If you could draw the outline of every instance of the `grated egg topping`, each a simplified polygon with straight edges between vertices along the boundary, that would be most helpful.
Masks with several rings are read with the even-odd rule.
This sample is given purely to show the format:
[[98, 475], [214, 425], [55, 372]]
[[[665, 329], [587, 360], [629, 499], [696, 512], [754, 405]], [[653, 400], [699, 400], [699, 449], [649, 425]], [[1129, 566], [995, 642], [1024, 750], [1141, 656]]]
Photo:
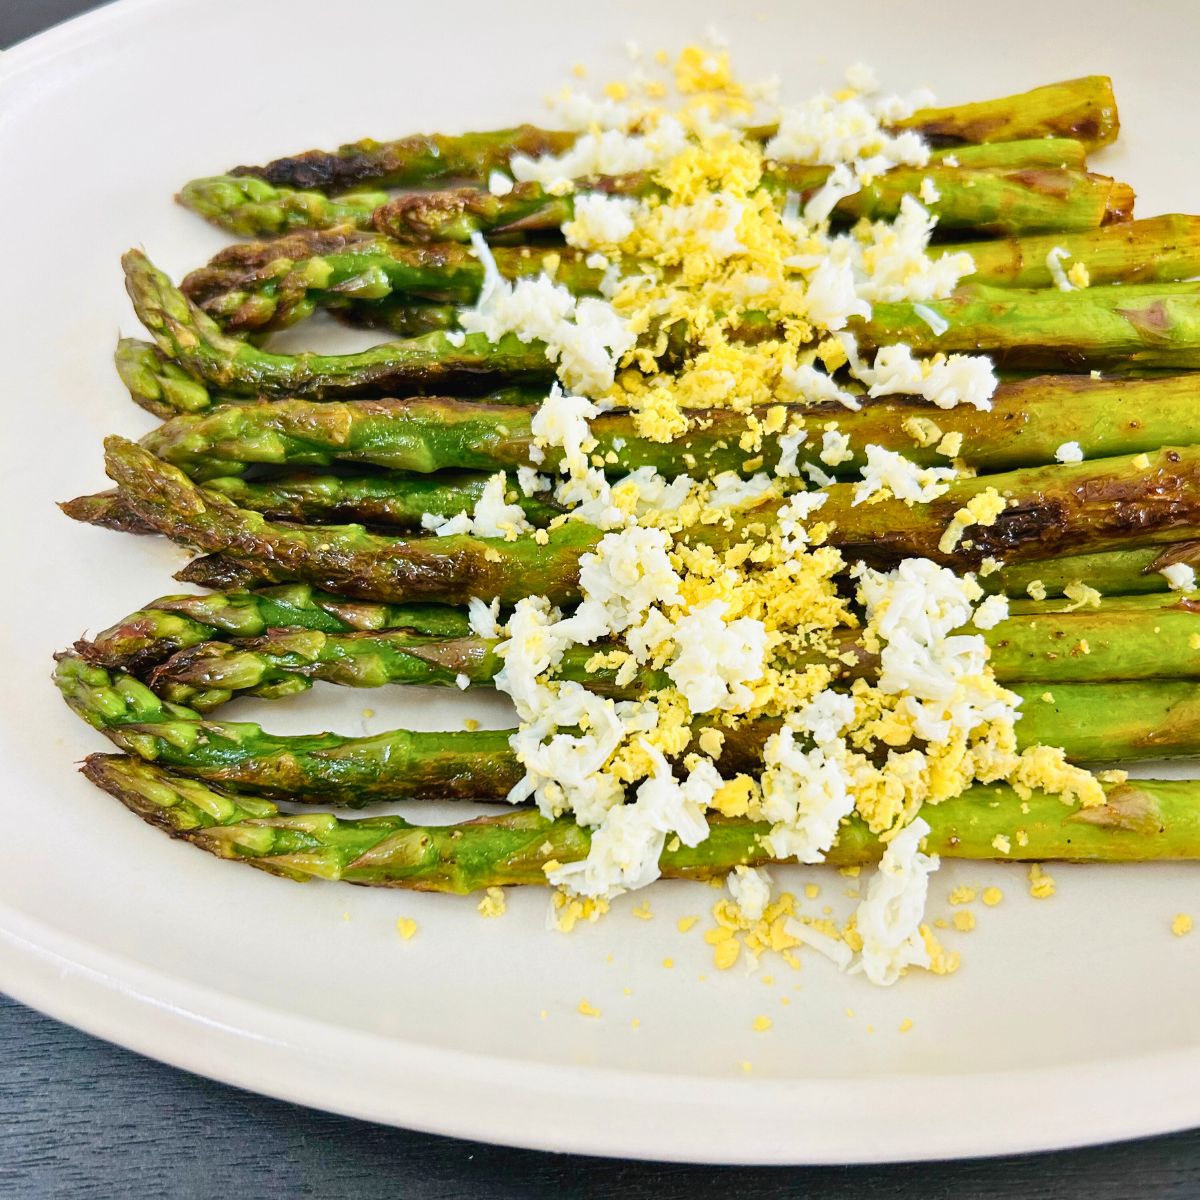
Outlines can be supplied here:
[[[883, 858], [848, 925], [797, 916], [788, 893], [773, 901], [766, 871], [737, 866], [707, 936], [718, 968], [772, 949], [791, 962], [804, 946], [881, 985], [916, 967], [946, 974], [956, 966], [923, 919], [928, 878], [939, 859], [920, 850], [929, 828], [918, 813], [983, 781], [1057, 792], [1067, 804], [1099, 804], [1100, 783], [1049, 746], [1015, 749], [1019, 698], [996, 683], [980, 633], [1008, 615], [1004, 597], [986, 598], [974, 577], [916, 558], [882, 571], [842, 557], [820, 516], [832, 475], [858, 463], [852, 503], [929, 503], [961, 475], [954, 465], [923, 467], [878, 446], [851, 447], [836, 414], [887, 394], [920, 396], [936, 411], [965, 403], [988, 409], [997, 380], [986, 356], [915, 355], [907, 344], [859, 347], [873, 304], [942, 300], [974, 269], [970, 254], [930, 251], [939, 195], [931, 182], [903, 200], [896, 220], [834, 224], [838, 203], [893, 166], [924, 167], [930, 150], [916, 133], [889, 134], [885, 124], [911, 112], [915, 102], [880, 97], [870, 71], [853, 67], [846, 89], [781, 109], [772, 84], [739, 84], [721, 46], [687, 47], [662, 79], [641, 69], [592, 100], [568, 89], [553, 101], [561, 119], [584, 132], [563, 156], [512, 160], [512, 176], [575, 198], [562, 235], [606, 271], [601, 297], [576, 297], [549, 277], [504, 281], [481, 237], [474, 242], [486, 282], [462, 329], [543, 342], [559, 378], [533, 420], [533, 463], [515, 477], [524, 494], [550, 491], [565, 511], [556, 521], [585, 520], [604, 534], [580, 563], [580, 604], [565, 613], [537, 595], [520, 599], [503, 625], [489, 596], [471, 601], [472, 629], [502, 639], [496, 686], [514, 700], [520, 725], [511, 742], [525, 775], [508, 796], [591, 829], [586, 859], [545, 865], [559, 929], [597, 918], [616, 895], [654, 882], [665, 845], [701, 846], [713, 814], [764, 821], [763, 853], [781, 861], [822, 863], [846, 821], [861, 821], [884, 842]], [[684, 435], [714, 406], [746, 414], [743, 475], [666, 479], [647, 466], [614, 480], [594, 453], [589, 421], [614, 406], [632, 411], [640, 435], [665, 443]], [[472, 515], [426, 522], [434, 531], [515, 537], [531, 530], [498, 474]], [[588, 670], [610, 669], [629, 698], [602, 696], [556, 674], [568, 649], [594, 647]], [[1006, 501], [986, 488], [953, 516], [940, 547], [952, 551], [970, 525], [995, 523]], [[652, 184], [634, 197], [589, 190], [582, 179], [640, 171]], [[824, 182], [804, 195], [780, 187], [779, 162], [826, 168]], [[905, 423], [916, 444], [960, 453], [929, 417]], [[845, 679], [851, 637], [879, 664], [872, 678]], [[746, 133], [765, 105], [775, 132], [764, 142]], [[822, 405], [827, 418], [801, 417], [795, 405]], [[539, 470], [553, 448], [556, 471]]]

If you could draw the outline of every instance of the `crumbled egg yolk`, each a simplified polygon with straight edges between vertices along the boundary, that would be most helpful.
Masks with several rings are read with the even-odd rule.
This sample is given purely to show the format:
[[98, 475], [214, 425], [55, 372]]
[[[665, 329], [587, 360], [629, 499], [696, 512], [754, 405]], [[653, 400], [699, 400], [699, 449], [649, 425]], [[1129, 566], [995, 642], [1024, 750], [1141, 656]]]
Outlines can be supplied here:
[[479, 913], [485, 917], [492, 918], [503, 915], [506, 910], [506, 898], [503, 889], [499, 887], [489, 887], [477, 906]]
[[1055, 894], [1056, 885], [1054, 880], [1039, 863], [1032, 863], [1029, 869], [1029, 891], [1031, 896], [1038, 899], [1049, 898]]

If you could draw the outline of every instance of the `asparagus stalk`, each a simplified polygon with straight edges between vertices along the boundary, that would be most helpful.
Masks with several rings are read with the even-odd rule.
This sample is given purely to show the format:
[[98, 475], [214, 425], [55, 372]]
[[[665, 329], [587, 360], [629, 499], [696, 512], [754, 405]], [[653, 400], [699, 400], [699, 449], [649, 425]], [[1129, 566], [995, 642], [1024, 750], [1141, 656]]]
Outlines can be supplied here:
[[[179, 202], [214, 224], [242, 237], [271, 236], [306, 229], [327, 229], [343, 226], [366, 230], [372, 228], [374, 211], [389, 201], [387, 192], [364, 192], [348, 194], [331, 201], [323, 192], [272, 185], [257, 177], [225, 175], [195, 180], [185, 186], [177, 197]], [[973, 145], [959, 145], [931, 152], [931, 161], [971, 168], [999, 168], [1009, 170], [1031, 167], [1059, 167], [1086, 171], [1086, 146], [1071, 138], [1041, 137], [1016, 141]]]
[[1005, 98], [943, 108], [920, 110], [895, 125], [899, 129], [914, 129], [934, 142], [957, 143], [990, 143], [1041, 137], [1064, 137], [1077, 139], [1092, 150], [1116, 140], [1119, 130], [1118, 113], [1110, 79], [1105, 76], [1088, 76], [1043, 86]]
[[[1045, 557], [1059, 551], [1077, 553], [1127, 547], [1131, 538], [1148, 545], [1200, 536], [1200, 447], [1165, 448], [1147, 456], [1126, 456], [956, 480], [937, 500], [911, 507], [891, 498], [868, 504], [856, 503], [857, 484], [831, 484], [821, 514], [831, 541], [850, 557], [883, 562], [917, 555], [958, 566], [990, 557], [1012, 562]], [[107, 440], [107, 468], [138, 517], [175, 541], [233, 558], [260, 583], [295, 579], [370, 599], [464, 601], [469, 595], [498, 596], [507, 603], [527, 594], [547, 594], [557, 603], [575, 599], [579, 557], [596, 546], [601, 533], [580, 521], [569, 521], [545, 535], [545, 545], [527, 534], [510, 541], [468, 538], [404, 539], [368, 534], [361, 527], [289, 526], [274, 524], [199, 487], [175, 468], [121, 438]], [[990, 488], [1008, 503], [991, 524], [967, 523], [965, 534], [948, 546], [943, 539], [959, 512]], [[720, 545], [735, 544], [744, 537], [743, 524], [771, 521], [774, 504], [751, 510], [740, 524], [689, 529], [688, 538]]]
[[[229, 331], [281, 329], [308, 317], [317, 306], [349, 300], [374, 301], [397, 295], [464, 304], [474, 303], [484, 282], [484, 267], [472, 249], [456, 243], [428, 246], [405, 245], [381, 234], [343, 229], [298, 233], [266, 242], [234, 244], [219, 253], [205, 266], [187, 275], [180, 290]], [[566, 246], [536, 254], [526, 247], [497, 247], [493, 253], [498, 270], [507, 279], [536, 277], [552, 266], [557, 281], [576, 293], [597, 293], [605, 271], [586, 265], [587, 253]]]
[[1168, 214], [1151, 218], [1113, 223], [1081, 232], [1059, 232], [1016, 238], [995, 238], [954, 245], [937, 245], [936, 253], [969, 252], [974, 260], [975, 272], [967, 278], [975, 284], [1024, 288], [1047, 288], [1055, 285], [1048, 263], [1048, 254], [1057, 247], [1066, 252], [1065, 267], [1077, 262], [1085, 264], [1092, 284], [1166, 282], [1190, 279], [1200, 273], [1200, 216]]
[[[506, 169], [514, 154], [536, 157], [561, 154], [572, 146], [579, 134], [524, 125], [509, 129], [452, 136], [418, 134], [392, 141], [360, 140], [331, 152], [315, 150], [275, 160], [262, 166], [242, 166], [232, 169], [233, 176], [258, 178], [274, 185], [336, 192], [367, 187], [412, 187], [452, 178], [485, 182], [492, 171]], [[923, 109], [896, 123], [893, 128], [914, 130], [940, 143], [999, 142], [1048, 137], [1074, 138], [1090, 148], [1105, 145], [1116, 138], [1119, 126], [1110, 80], [1101, 75], [1042, 86], [1021, 94], [971, 104]], [[765, 126], [754, 133], [766, 139], [775, 129]]]
[[137, 674], [182, 651], [219, 638], [256, 638], [278, 629], [317, 631], [328, 634], [389, 630], [443, 638], [467, 637], [470, 627], [464, 610], [437, 605], [395, 605], [370, 603], [321, 592], [303, 584], [288, 584], [249, 592], [165, 595], [89, 639], [79, 639], [73, 649], [90, 663]]
[[[202, 481], [237, 475], [257, 464], [291, 468], [353, 463], [423, 473], [459, 468], [494, 472], [532, 465], [534, 409], [441, 397], [330, 402], [287, 400], [231, 406], [175, 417], [141, 440], [143, 447]], [[1200, 443], [1200, 375], [1185, 374], [1137, 379], [1094, 379], [1089, 376], [1042, 376], [1000, 385], [987, 412], [965, 405], [943, 412], [912, 398], [869, 400], [859, 412], [828, 405], [786, 405], [785, 429], [798, 419], [819, 428], [832, 420], [849, 439], [853, 457], [838, 467], [845, 474], [859, 470], [868, 444], [894, 450], [925, 466], [947, 461], [936, 449], [941, 433], [962, 434], [960, 460], [979, 469], [1004, 470], [1052, 463], [1061, 444], [1076, 440], [1087, 459]], [[746, 463], [763, 462], [752, 469], [774, 471], [780, 457], [777, 437], [765, 436], [761, 453], [751, 458], [739, 445], [748, 414], [729, 409], [692, 410], [693, 428], [667, 444], [639, 435], [636, 418], [624, 409], [602, 413], [590, 422], [596, 450], [613, 475], [651, 466], [665, 476], [747, 473]], [[549, 446], [537, 466], [553, 474], [560, 465], [561, 451]], [[259, 503], [242, 504], [241, 495], [224, 491], [241, 506], [266, 511]], [[768, 409], [755, 409], [753, 416], [766, 422]], [[932, 419], [939, 436], [925, 436]], [[913, 429], [930, 445], [918, 445]]]
[[1087, 169], [1087, 146], [1075, 138], [1046, 136], [999, 142], [968, 144], [956, 144], [933, 149], [930, 155], [930, 162], [965, 168], [992, 168], [1015, 169], [1030, 167], [1062, 167], [1081, 171]]
[[176, 198], [178, 202], [214, 224], [241, 236], [277, 235], [301, 229], [322, 229], [348, 225], [358, 228], [369, 228], [373, 211], [388, 201], [386, 191], [358, 191], [331, 199], [318, 191], [276, 187], [254, 176], [223, 175], [192, 180], [183, 187]]
[[[136, 404], [164, 420], [179, 413], [196, 412], [223, 405], [247, 403], [256, 400], [256, 396], [224, 393], [195, 379], [156, 345], [133, 339], [121, 339], [115, 355], [117, 370]], [[518, 406], [539, 403], [546, 393], [544, 388], [501, 387], [487, 393], [481, 398], [487, 403]], [[419, 317], [414, 321], [413, 313], [419, 306], [407, 306], [395, 328], [404, 331], [422, 323]], [[455, 324], [458, 310], [450, 308], [448, 318], [437, 327], [448, 328]]]
[[[1200, 447], [1167, 448], [1145, 456], [1137, 455], [1022, 470], [955, 481], [944, 495], [926, 504], [908, 506], [894, 499], [856, 506], [854, 484], [831, 485], [819, 517], [836, 528], [830, 538], [851, 558], [927, 557], [956, 567], [991, 556], [1006, 562], [1050, 558], [1058, 552], [1077, 553], [1126, 548], [1133, 539], [1146, 545], [1200, 536]], [[987, 489], [994, 488], [1008, 504], [991, 525], [969, 524], [951, 548], [942, 539], [958, 512]]]
[[1061, 596], [1070, 583], [1084, 582], [1107, 596], [1131, 596], [1165, 592], [1168, 586], [1161, 570], [1172, 563], [1179, 562], [1200, 569], [1200, 541], [1186, 541], [1167, 545], [1142, 546], [1101, 552], [1054, 556], [1048, 559], [1014, 563], [995, 573], [979, 577], [979, 581], [986, 590], [1014, 596], [1027, 596], [1031, 587], [1050, 596]]
[[[371, 316], [381, 302], [389, 327], [403, 316], [408, 327], [451, 322], [449, 303], [474, 304], [484, 280], [484, 267], [472, 250], [456, 242], [411, 245], [381, 234], [340, 230], [296, 233], [284, 238], [231, 246], [185, 278], [180, 289], [229, 332], [283, 329], [307, 317], [318, 307], [331, 307], [358, 322]], [[1057, 248], [1087, 266], [1093, 283], [1184, 280], [1200, 272], [1200, 218], [1172, 215], [1141, 221], [1125, 222], [1077, 233], [1059, 233], [938, 247], [937, 253], [970, 252], [977, 268], [967, 279], [983, 285], [1043, 288], [1055, 285], [1047, 258]], [[597, 293], [605, 271], [586, 265], [586, 253], [566, 246], [537, 247], [496, 247], [493, 253], [499, 273], [510, 280], [551, 273], [558, 284], [577, 294]], [[626, 273], [637, 273], [638, 263], [626, 263]]]
[[226, 553], [253, 571], [261, 583], [303, 581], [355, 597], [396, 602], [413, 600], [464, 603], [472, 596], [498, 597], [507, 604], [529, 594], [545, 594], [557, 603], [575, 597], [579, 557], [598, 543], [600, 531], [581, 522], [567, 522], [547, 534], [544, 545], [529, 536], [510, 541], [462, 536], [407, 539], [371, 535], [360, 526], [307, 526], [275, 524], [195, 485], [177, 469], [159, 461], [136, 444], [114, 437], [107, 439], [107, 468], [138, 516], [168, 537], [207, 551]]
[[[493, 886], [544, 884], [550, 863], [569, 863], [587, 856], [590, 832], [566, 817], [552, 821], [527, 808], [449, 826], [416, 826], [397, 816], [345, 818], [326, 813], [283, 814], [269, 801], [230, 793], [123, 755], [91, 755], [82, 768], [86, 777], [149, 823], [221, 858], [240, 861], [275, 875], [301, 881], [312, 878], [463, 894]], [[1106, 786], [1106, 804], [1079, 810], [1039, 791], [1023, 802], [1008, 787], [978, 786], [919, 813], [930, 827], [923, 849], [949, 858], [986, 859], [997, 857], [994, 840], [1022, 828], [1027, 839], [1012, 843], [1009, 859], [1036, 861], [1059, 859], [1100, 862], [1192, 859], [1200, 855], [1200, 794], [1194, 781], [1138, 781]], [[709, 836], [694, 848], [664, 849], [659, 865], [664, 876], [702, 879], [726, 873], [738, 865], [768, 862], [762, 843], [768, 825], [711, 816]], [[863, 865], [878, 858], [883, 848], [856, 816], [843, 823], [827, 860], [837, 866]]]
[[946, 300], [930, 301], [927, 308], [949, 326], [938, 335], [911, 303], [875, 304], [871, 317], [851, 323], [863, 344], [876, 347], [903, 341], [920, 352], [986, 351], [1002, 367], [1055, 370], [1067, 365], [1085, 368], [1117, 364], [1159, 368], [1188, 368], [1200, 365], [1200, 286], [1189, 283], [1162, 283], [1061, 292], [1056, 290], [993, 289], [975, 285], [961, 286]]
[[[1122, 363], [1141, 368], [1180, 368], [1200, 365], [1200, 285], [1166, 283], [1125, 288], [1098, 288], [1068, 293], [964, 286], [946, 301], [931, 301], [928, 307], [950, 325], [939, 337], [910, 303], [876, 305], [872, 317], [851, 325], [865, 346], [904, 341], [923, 351], [984, 350], [1011, 367], [1061, 366], [1064, 360], [1078, 365]], [[553, 372], [541, 344], [507, 335], [495, 346], [480, 335], [468, 335], [459, 347], [440, 334], [382, 345], [360, 353], [336, 356], [271, 354], [221, 332], [212, 320], [192, 304], [137, 250], [125, 254], [127, 285], [136, 310], [164, 352], [200, 379], [234, 393], [336, 398], [393, 389], [420, 390], [455, 381], [477, 385], [484, 380], [521, 384], [549, 380]]]
[[[163, 698], [206, 713], [241, 692], [270, 698], [305, 690], [315, 681], [370, 688], [394, 684], [456, 686], [465, 678], [472, 685], [490, 686], [504, 663], [497, 653], [498, 641], [471, 636], [451, 638], [425, 636], [409, 630], [339, 633], [281, 628], [249, 640], [207, 642], [182, 650], [154, 668], [147, 681]], [[1006, 683], [1063, 683], [1200, 677], [1200, 649], [1190, 644], [1200, 633], [1200, 606], [1195, 601], [1152, 597], [1153, 604], [1105, 603], [1099, 610], [1063, 611], [1061, 601], [1038, 604], [983, 632], [996, 678]], [[588, 668], [598, 648], [578, 647], [568, 652], [555, 674], [613, 696], [634, 696], [670, 685], [664, 672], [645, 669], [630, 683], [618, 686], [614, 668]], [[787, 666], [828, 665], [838, 678], [873, 677], [879, 664], [849, 629], [837, 644], [838, 657], [815, 650], [786, 653]]]
[[137, 405], [159, 418], [166, 419], [179, 412], [200, 411], [215, 403], [225, 402], [229, 398], [216, 396], [158, 347], [135, 339], [120, 339], [113, 358], [119, 376]]
[[[981, 580], [988, 590], [1018, 597], [1027, 596], [1029, 584], [1036, 581], [1044, 587], [1046, 596], [1062, 596], [1068, 584], [1084, 582], [1106, 595], [1151, 594], [1167, 590], [1167, 581], [1158, 571], [1175, 561], [1185, 562], [1200, 571], [1200, 540], [1109, 551], [1055, 556], [1049, 559], [1018, 561]], [[177, 580], [212, 589], [246, 589], [263, 584], [263, 571], [254, 563], [219, 553], [212, 553], [194, 559], [174, 576]]]
[[[206, 479], [204, 491], [223, 498], [242, 509], [255, 511], [273, 520], [312, 523], [358, 522], [392, 529], [421, 530], [424, 516], [447, 518], [474, 511], [491, 476], [464, 471], [445, 471], [435, 475], [381, 474], [358, 477], [300, 474], [251, 481], [236, 475]], [[121, 532], [140, 534], [156, 533], [156, 528], [141, 518], [116, 489], [63, 502], [59, 508], [72, 519]], [[507, 489], [507, 502], [517, 504], [531, 523], [543, 528], [563, 510], [547, 499], [525, 496], [517, 487]]]
[[[930, 179], [941, 198], [931, 206], [942, 229], [966, 229], [1003, 235], [1089, 229], [1130, 218], [1135, 196], [1130, 186], [1105, 176], [1058, 167], [1028, 167], [1019, 169], [950, 167], [934, 163], [922, 169], [894, 167], [836, 204], [833, 215], [844, 221], [894, 219], [905, 195], [918, 195], [924, 181]], [[475, 232], [491, 236], [553, 232], [574, 218], [574, 194], [555, 195], [528, 181], [499, 196], [473, 187], [401, 194], [376, 210], [372, 220], [376, 229], [402, 241], [430, 242], [467, 241]], [[806, 203], [827, 180], [830, 168], [777, 163], [761, 181], [781, 208], [792, 195]], [[632, 174], [589, 181], [588, 190], [645, 198], [664, 194], [650, 174]]]
[[[254, 723], [205, 720], [192, 709], [163, 701], [135, 678], [86, 663], [82, 658], [69, 652], [58, 655], [55, 680], [70, 708], [124, 751], [187, 775], [268, 796], [314, 797], [352, 806], [403, 799], [502, 799], [524, 774], [508, 744], [512, 730], [428, 733], [397, 730], [357, 738], [328, 733], [292, 736], [272, 735]], [[1016, 727], [1018, 746], [1054, 745], [1078, 762], [1120, 761], [1200, 754], [1200, 695], [1191, 681], [1157, 681], [1113, 684], [1058, 684], [1051, 700], [1041, 700], [1044, 684], [1013, 688], [1022, 699], [1023, 717]], [[721, 761], [728, 770], [752, 769], [777, 721], [756, 721], [728, 731]]]
[[275, 355], [222, 332], [213, 320], [185, 298], [141, 251], [131, 250], [124, 257], [127, 288], [139, 317], [167, 356], [205, 383], [238, 395], [340, 396], [398, 389], [414, 390], [452, 383], [467, 387], [498, 378], [508, 383], [534, 383], [553, 379], [553, 369], [540, 342], [523, 343], [513, 334], [492, 345], [481, 335], [470, 335], [457, 347], [443, 334], [432, 334], [347, 355]]

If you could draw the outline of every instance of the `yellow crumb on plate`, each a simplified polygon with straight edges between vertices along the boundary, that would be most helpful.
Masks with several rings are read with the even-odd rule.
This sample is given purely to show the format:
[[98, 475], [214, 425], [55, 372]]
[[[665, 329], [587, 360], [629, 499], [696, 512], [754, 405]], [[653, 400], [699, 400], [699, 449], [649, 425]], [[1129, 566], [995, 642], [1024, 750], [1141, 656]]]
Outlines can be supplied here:
[[1176, 914], [1172, 922], [1171, 929], [1172, 933], [1177, 937], [1182, 937], [1192, 932], [1194, 925], [1193, 919], [1190, 914], [1182, 912]]
[[911, 1018], [904, 1018], [900, 1023], [898, 1027], [898, 1032], [903, 1033], [909, 1032], [913, 1027], [913, 1022]]
[[985, 889], [981, 897], [984, 904], [990, 907], [994, 907], [1003, 901], [1003, 893], [1000, 888], [993, 886]]
[[402, 939], [406, 941], [411, 939], [417, 933], [418, 927], [417, 923], [414, 919], [406, 917], [399, 917], [396, 922], [396, 928]]
[[648, 899], [636, 907], [631, 910], [633, 916], [640, 920], [649, 920], [653, 918], [653, 914]]
[[759, 1033], [767, 1031], [771, 1029], [773, 1025], [773, 1021], [768, 1017], [764, 1015], [760, 1015], [754, 1018], [752, 1027], [754, 1031]]
[[578, 1013], [582, 1016], [592, 1018], [598, 1018], [601, 1014], [600, 1010], [592, 1005], [585, 999], [581, 999], [577, 1008]]
[[960, 932], [970, 932], [975, 928], [976, 920], [974, 913], [969, 910], [962, 909], [953, 914], [953, 924], [955, 929]]
[[1038, 899], [1049, 898], [1055, 894], [1056, 886], [1054, 879], [1045, 871], [1041, 864], [1033, 863], [1029, 869], [1029, 891], [1031, 896]]
[[489, 918], [500, 917], [506, 910], [506, 898], [503, 889], [499, 887], [489, 887], [477, 906], [477, 911], [483, 916]]
[[699, 917], [695, 915], [688, 915], [678, 919], [677, 924], [677, 928], [680, 933], [686, 933], [699, 921]]

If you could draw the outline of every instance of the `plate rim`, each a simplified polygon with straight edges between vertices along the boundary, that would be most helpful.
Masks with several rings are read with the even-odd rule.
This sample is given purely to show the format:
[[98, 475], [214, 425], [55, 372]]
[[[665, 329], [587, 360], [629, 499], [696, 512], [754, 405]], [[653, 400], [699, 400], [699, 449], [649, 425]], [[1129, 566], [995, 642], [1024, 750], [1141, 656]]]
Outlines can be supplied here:
[[[0, 904], [0, 986], [13, 999], [101, 1039], [194, 1074], [279, 1099], [351, 1117], [440, 1135], [532, 1149], [654, 1161], [758, 1165], [839, 1165], [988, 1157], [1102, 1144], [1200, 1126], [1200, 1047], [1035, 1070], [961, 1074], [896, 1075], [870, 1081], [868, 1100], [887, 1130], [865, 1146], [853, 1130], [864, 1099], [864, 1081], [851, 1079], [712, 1079], [585, 1066], [560, 1066], [438, 1048], [287, 1014], [87, 945], [6, 904]], [[154, 9], [165, 8], [176, 0], [111, 0], [98, 8], [54, 25], [0, 54], [0, 92]], [[404, 1087], [363, 1089], [367, 1054], [379, 1065], [404, 1067]], [[489, 1091], [475, 1087], [486, 1071], [506, 1070], [504, 1106], [491, 1105]], [[695, 1093], [702, 1092], [705, 1112], [718, 1102], [728, 1119], [720, 1124], [676, 1119], [701, 1106]], [[905, 1088], [919, 1077], [927, 1100], [918, 1110]], [[670, 1105], [670, 1130], [659, 1131], [657, 1105]], [[358, 1066], [321, 1077], [314, 1070], [337, 1062]], [[635, 1111], [630, 1111], [629, 1080], [639, 1083]], [[566, 1104], [577, 1118], [567, 1126], [557, 1118]], [[320, 1037], [322, 1063], [313, 1064], [313, 1036]]]
[[[725, 1165], [825, 1166], [995, 1157], [1110, 1143], [1189, 1129], [1200, 1121], [1200, 1099], [1193, 1084], [1200, 1069], [1200, 1051], [1166, 1051], [1041, 1070], [887, 1077], [867, 1084], [876, 1133], [868, 1147], [856, 1130], [864, 1099], [863, 1080], [814, 1078], [804, 1080], [718, 1079], [551, 1064], [429, 1047], [400, 1038], [385, 1038], [278, 1011], [84, 944], [4, 905], [0, 907], [0, 981], [11, 998], [85, 1032], [182, 1070], [281, 1100], [358, 1119], [446, 1136], [528, 1149], [618, 1158]], [[363, 1076], [403, 1069], [404, 1087], [363, 1089]], [[486, 1084], [504, 1071], [505, 1104], [497, 1107]], [[662, 1145], [656, 1113], [670, 1110], [669, 1145]], [[925, 1103], [913, 1105], [909, 1080], [920, 1079]], [[716, 1126], [704, 1118], [716, 1106], [726, 1119]], [[556, 1119], [567, 1107], [576, 1118], [568, 1125]], [[630, 1079], [638, 1083], [637, 1104], [630, 1105]]]

